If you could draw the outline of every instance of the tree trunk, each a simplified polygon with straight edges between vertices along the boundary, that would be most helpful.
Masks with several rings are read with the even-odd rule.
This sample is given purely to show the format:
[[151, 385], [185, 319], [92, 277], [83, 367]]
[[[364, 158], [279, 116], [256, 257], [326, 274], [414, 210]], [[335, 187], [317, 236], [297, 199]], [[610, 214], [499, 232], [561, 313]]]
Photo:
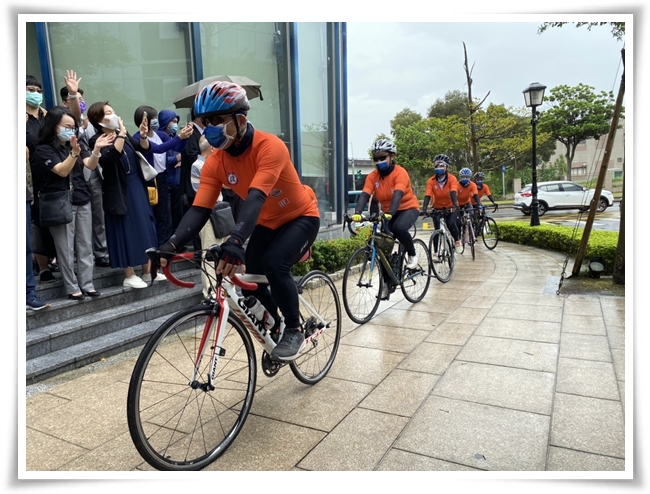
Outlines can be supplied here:
[[470, 124], [470, 135], [473, 169], [473, 173], [478, 172], [478, 159], [477, 140], [474, 119], [474, 114], [476, 110], [473, 105], [472, 94], [472, 81], [470, 71], [468, 66], [467, 53], [465, 43], [463, 43], [465, 62], [464, 67], [466, 74], [468, 89], [468, 105]]
[[620, 204], [620, 222], [618, 242], [613, 273], [613, 283], [619, 285], [625, 285], [625, 209], [624, 205], [625, 201], [625, 173], [623, 176], [623, 189], [622, 198]]
[[567, 160], [567, 165], [566, 180], [572, 181], [571, 165], [572, 167], [572, 157], [571, 155], [569, 146], [567, 146], [567, 152], [566, 156]]

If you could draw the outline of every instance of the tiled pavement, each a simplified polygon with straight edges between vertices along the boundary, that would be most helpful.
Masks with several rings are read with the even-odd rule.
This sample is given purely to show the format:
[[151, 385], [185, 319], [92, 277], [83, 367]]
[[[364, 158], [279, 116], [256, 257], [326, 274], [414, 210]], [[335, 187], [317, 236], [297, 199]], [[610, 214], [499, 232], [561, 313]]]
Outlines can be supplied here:
[[[271, 380], [261, 375], [249, 419], [229, 451], [205, 470], [428, 471], [574, 472], [576, 478], [589, 478], [588, 472], [600, 472], [600, 478], [632, 479], [632, 465], [625, 462], [631, 451], [630, 437], [625, 434], [631, 411], [626, 409], [625, 350], [625, 298], [556, 294], [563, 258], [558, 254], [501, 242], [493, 252], [479, 246], [475, 262], [466, 254], [459, 257], [452, 279], [447, 285], [433, 280], [424, 301], [411, 305], [397, 290], [369, 323], [359, 327], [343, 315], [344, 331], [338, 355], [328, 377], [313, 387], [300, 384], [287, 367]], [[59, 473], [77, 471], [151, 471], [135, 450], [128, 432], [125, 411], [128, 382], [136, 354], [132, 352], [26, 389], [26, 471]]]

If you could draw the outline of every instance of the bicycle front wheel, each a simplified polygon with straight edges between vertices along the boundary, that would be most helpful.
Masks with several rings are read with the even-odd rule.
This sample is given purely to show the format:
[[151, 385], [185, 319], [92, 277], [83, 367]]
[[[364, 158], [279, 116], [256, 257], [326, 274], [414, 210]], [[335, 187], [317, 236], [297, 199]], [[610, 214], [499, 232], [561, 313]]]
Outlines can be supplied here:
[[496, 221], [492, 218], [487, 218], [483, 225], [480, 233], [483, 239], [483, 242], [488, 249], [493, 250], [497, 246], [499, 238], [498, 227]]
[[407, 260], [406, 251], [402, 251], [401, 264], [401, 271], [402, 275], [401, 284], [402, 293], [407, 300], [412, 303], [420, 302], [424, 297], [430, 285], [430, 260], [429, 251], [425, 243], [419, 239], [413, 239], [416, 254], [418, 258], [418, 266], [414, 269], [406, 269]]
[[415, 238], [417, 234], [417, 228], [415, 223], [414, 223], [409, 230], [409, 231], [411, 238], [415, 239]]
[[431, 236], [429, 240], [429, 250], [431, 257], [431, 269], [436, 278], [444, 284], [450, 280], [454, 266], [454, 247], [450, 240], [445, 237], [441, 231], [435, 231]]
[[253, 344], [243, 324], [232, 313], [229, 317], [212, 386], [208, 384], [213, 343], [208, 340], [195, 380], [191, 381], [203, 332], [212, 325], [216, 325], [218, 319], [209, 306], [190, 307], [174, 315], [156, 331], [145, 345], [135, 365], [129, 385], [127, 401], [127, 417], [130, 434], [136, 448], [143, 458], [156, 469], [181, 471], [202, 469], [220, 457], [235, 439], [242, 428], [251, 408], [256, 382], [256, 362]]
[[341, 335], [341, 308], [338, 293], [334, 284], [328, 275], [319, 271], [312, 271], [304, 276], [298, 283], [298, 288], [300, 295], [300, 312], [301, 322], [306, 340], [306, 346], [297, 358], [290, 363], [290, 368], [297, 379], [306, 384], [314, 384], [323, 379], [330, 369], [336, 356]]
[[348, 262], [344, 272], [342, 288], [343, 301], [346, 312], [352, 321], [358, 324], [363, 324], [369, 321], [375, 314], [380, 304], [380, 294], [383, 288], [384, 281], [380, 271], [379, 260], [376, 255], [373, 261], [371, 247], [362, 247], [354, 253]]
[[475, 245], [476, 241], [475, 232], [473, 226], [469, 223], [467, 226], [469, 237], [469, 242], [472, 259], [473, 260], [475, 260]]

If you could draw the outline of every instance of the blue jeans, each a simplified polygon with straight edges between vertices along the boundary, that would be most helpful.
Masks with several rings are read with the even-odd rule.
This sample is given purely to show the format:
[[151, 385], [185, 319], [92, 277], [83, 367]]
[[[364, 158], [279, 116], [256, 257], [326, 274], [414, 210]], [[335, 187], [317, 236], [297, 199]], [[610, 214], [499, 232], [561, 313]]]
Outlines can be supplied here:
[[26, 202], [26, 299], [28, 300], [36, 296], [36, 282], [33, 270], [33, 262], [31, 240], [31, 211], [30, 202]]

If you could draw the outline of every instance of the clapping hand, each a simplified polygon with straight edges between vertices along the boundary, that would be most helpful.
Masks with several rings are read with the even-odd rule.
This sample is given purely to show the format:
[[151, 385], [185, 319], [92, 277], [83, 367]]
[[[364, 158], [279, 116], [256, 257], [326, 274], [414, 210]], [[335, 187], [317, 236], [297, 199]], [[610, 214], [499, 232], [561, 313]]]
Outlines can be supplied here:
[[81, 148], [78, 142], [78, 140], [77, 136], [72, 136], [70, 139], [70, 143], [72, 152], [76, 155], [79, 155], [81, 151]]
[[115, 139], [116, 135], [113, 133], [109, 135], [107, 134], [102, 134], [96, 141], [93, 151], [106, 147], [112, 144]]

